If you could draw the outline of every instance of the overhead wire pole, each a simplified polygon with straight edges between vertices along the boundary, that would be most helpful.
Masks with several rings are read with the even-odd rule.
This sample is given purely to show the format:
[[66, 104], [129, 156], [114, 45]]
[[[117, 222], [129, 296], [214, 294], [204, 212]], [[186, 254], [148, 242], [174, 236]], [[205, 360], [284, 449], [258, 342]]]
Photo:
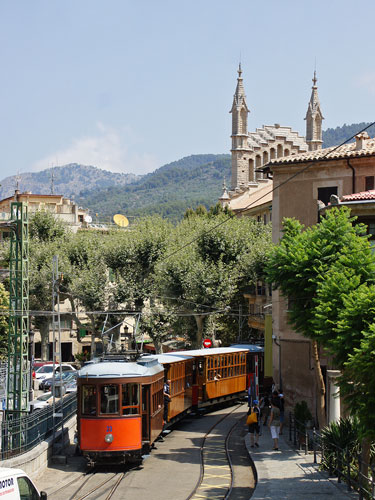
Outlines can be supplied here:
[[22, 416], [27, 413], [29, 402], [29, 387], [31, 383], [28, 354], [29, 310], [29, 247], [28, 224], [28, 205], [19, 201], [11, 203], [11, 210], [10, 219], [4, 226], [11, 228], [10, 257], [10, 289], [9, 312], [8, 357], [7, 394], [6, 419], [9, 423], [11, 439], [8, 443], [11, 449], [21, 448], [25, 439], [25, 434], [23, 430]]
[[[52, 265], [52, 318], [53, 340], [53, 381], [52, 385], [53, 391], [53, 444], [55, 447], [55, 441], [57, 426], [56, 419], [61, 418], [61, 450], [63, 450], [64, 444], [63, 406], [63, 390], [62, 375], [61, 336], [60, 309], [59, 289], [61, 277], [61, 273], [59, 273], [58, 260], [58, 255], [54, 255]], [[56, 398], [57, 394], [56, 377], [56, 370], [57, 362], [59, 365], [59, 377], [60, 383], [59, 387], [61, 403], [60, 412], [56, 413]]]

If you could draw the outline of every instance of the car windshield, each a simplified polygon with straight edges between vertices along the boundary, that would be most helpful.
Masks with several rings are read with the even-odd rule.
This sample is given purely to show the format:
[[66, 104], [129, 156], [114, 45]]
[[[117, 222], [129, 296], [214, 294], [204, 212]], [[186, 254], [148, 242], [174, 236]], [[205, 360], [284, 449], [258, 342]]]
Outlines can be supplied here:
[[46, 393], [38, 397], [37, 398], [38, 401], [47, 401], [50, 397], [51, 399], [51, 393], [49, 392], [50, 393]]
[[36, 370], [36, 373], [52, 373], [53, 371], [53, 365], [44, 365]]

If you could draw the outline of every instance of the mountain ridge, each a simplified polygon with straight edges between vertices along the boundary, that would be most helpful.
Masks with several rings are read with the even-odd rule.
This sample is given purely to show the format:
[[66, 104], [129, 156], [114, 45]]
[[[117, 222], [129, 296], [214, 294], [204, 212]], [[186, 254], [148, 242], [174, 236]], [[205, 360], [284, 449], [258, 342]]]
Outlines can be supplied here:
[[[76, 202], [107, 220], [119, 212], [135, 217], [156, 213], [174, 220], [181, 218], [188, 207], [195, 208], [201, 204], [207, 207], [216, 203], [222, 192], [222, 183], [224, 178], [231, 179], [231, 158], [229, 154], [198, 154], [185, 157], [162, 166], [154, 171], [142, 176], [130, 173], [115, 173], [92, 166], [81, 165], [74, 163], [37, 172], [30, 172], [15, 176], [10, 176], [1, 181], [0, 198], [13, 195], [18, 176], [19, 189], [41, 194], [51, 194], [51, 180], [53, 172], [53, 191], [66, 197], [74, 198]], [[341, 144], [370, 123], [361, 123], [341, 126], [323, 131], [323, 148]], [[366, 130], [371, 136], [375, 136], [375, 125]]]

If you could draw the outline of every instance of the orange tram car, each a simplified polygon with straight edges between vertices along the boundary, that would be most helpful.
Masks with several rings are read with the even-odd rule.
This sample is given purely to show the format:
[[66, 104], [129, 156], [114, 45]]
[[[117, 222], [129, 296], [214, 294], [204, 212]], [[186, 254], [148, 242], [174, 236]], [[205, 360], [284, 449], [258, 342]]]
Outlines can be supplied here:
[[[175, 352], [159, 355], [141, 355], [136, 359], [126, 355], [106, 356], [83, 366], [78, 375], [77, 382], [77, 409], [78, 443], [79, 448], [90, 464], [140, 462], [143, 454], [148, 452], [164, 428], [191, 411], [219, 402], [244, 396], [249, 388], [255, 398], [259, 393], [259, 376], [262, 372], [262, 348], [255, 346], [215, 348]], [[168, 423], [163, 423], [164, 401], [163, 391], [165, 380], [171, 380], [170, 389], [171, 400], [168, 406]]]

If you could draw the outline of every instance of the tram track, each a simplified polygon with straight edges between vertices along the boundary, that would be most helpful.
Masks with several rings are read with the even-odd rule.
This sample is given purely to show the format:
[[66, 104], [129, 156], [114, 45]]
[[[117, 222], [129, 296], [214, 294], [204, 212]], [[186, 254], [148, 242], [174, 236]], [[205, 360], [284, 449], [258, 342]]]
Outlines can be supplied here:
[[[83, 482], [68, 500], [84, 500], [90, 497], [95, 493], [95, 499], [110, 500], [120, 484], [126, 473], [125, 472], [117, 473], [113, 474], [110, 478], [106, 477], [103, 482], [102, 480], [99, 484], [90, 485], [90, 490], [85, 492], [83, 491], [88, 482], [92, 483], [94, 478], [101, 474], [97, 472], [92, 472], [90, 476]], [[109, 492], [106, 490], [101, 494], [97, 491], [105, 488], [107, 485], [109, 488]], [[113, 485], [109, 484], [113, 482]]]
[[[223, 416], [209, 429], [203, 437], [200, 449], [200, 476], [194, 489], [185, 500], [200, 500], [204, 499], [215, 500], [229, 499], [233, 487], [234, 477], [233, 466], [229, 450], [229, 441], [232, 433], [243, 417], [243, 411], [241, 414], [231, 426], [225, 420], [241, 408], [244, 405], [241, 403]], [[218, 435], [212, 434], [215, 429], [218, 431]]]

